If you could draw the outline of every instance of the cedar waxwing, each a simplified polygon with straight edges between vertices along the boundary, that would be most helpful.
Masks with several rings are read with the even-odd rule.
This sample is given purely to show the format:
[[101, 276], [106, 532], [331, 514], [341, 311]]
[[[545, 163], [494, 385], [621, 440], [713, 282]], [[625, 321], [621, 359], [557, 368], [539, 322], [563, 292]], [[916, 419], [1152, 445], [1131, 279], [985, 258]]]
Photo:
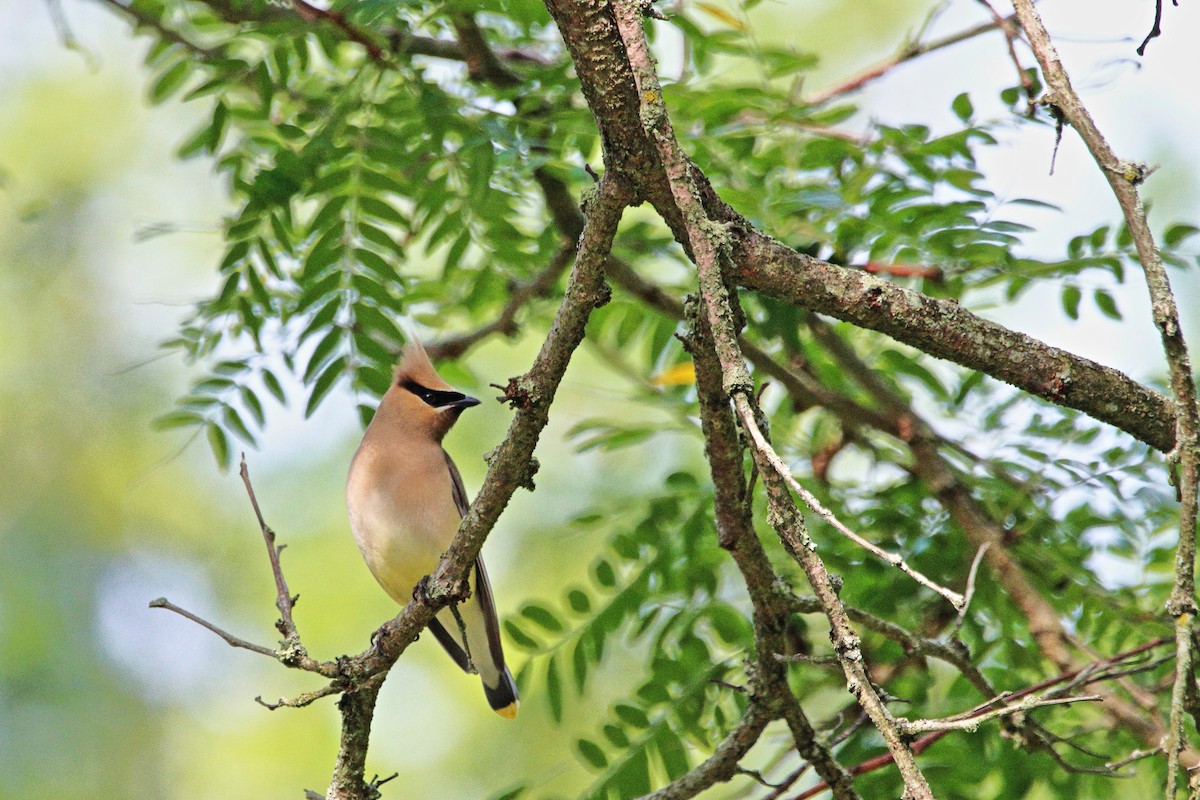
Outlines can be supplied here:
[[[458, 392], [439, 377], [421, 344], [412, 338], [350, 465], [346, 493], [350, 524], [360, 551], [377, 581], [398, 604], [406, 605], [421, 578], [431, 573], [450, 544], [469, 505], [460, 474], [441, 443], [463, 410], [481, 401]], [[479, 673], [489, 705], [504, 718], [515, 718], [519, 704], [517, 689], [504, 660], [496, 611], [484, 563], [479, 557], [470, 577], [471, 596], [467, 602], [442, 609], [429, 626], [436, 638], [463, 671]]]

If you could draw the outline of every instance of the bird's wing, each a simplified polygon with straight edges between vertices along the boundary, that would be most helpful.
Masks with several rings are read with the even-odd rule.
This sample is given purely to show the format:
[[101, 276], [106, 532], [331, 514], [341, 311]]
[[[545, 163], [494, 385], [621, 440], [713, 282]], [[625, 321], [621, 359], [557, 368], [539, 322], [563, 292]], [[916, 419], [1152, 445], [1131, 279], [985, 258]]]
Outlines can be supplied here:
[[435, 618], [429, 622], [429, 628], [435, 637], [458, 666], [465, 672], [471, 672], [471, 665], [466, 653], [456, 637], [445, 628], [440, 621]]
[[476, 560], [476, 579], [475, 592], [484, 618], [489, 650], [494, 666], [498, 672], [504, 672], [505, 662], [500, 637], [498, 617], [495, 607], [490, 583], [481, 556]]
[[451, 477], [452, 487], [452, 495], [460, 516], [465, 516], [469, 507], [469, 500], [466, 493], [460, 473], [450, 456], [443, 449], [443, 454]]
[[[497, 671], [503, 672], [505, 662], [501, 644], [498, 618], [495, 608], [492, 590], [481, 555], [476, 561], [474, 594], [477, 599], [484, 619], [487, 636], [489, 653]], [[448, 453], [443, 451], [451, 478], [453, 499], [461, 515], [465, 516], [469, 506], [469, 500], [459, 471]], [[440, 632], [434, 627], [434, 634], [460, 666], [468, 662], [461, 646], [442, 628]], [[458, 654], [454, 652], [451, 645], [458, 650]]]

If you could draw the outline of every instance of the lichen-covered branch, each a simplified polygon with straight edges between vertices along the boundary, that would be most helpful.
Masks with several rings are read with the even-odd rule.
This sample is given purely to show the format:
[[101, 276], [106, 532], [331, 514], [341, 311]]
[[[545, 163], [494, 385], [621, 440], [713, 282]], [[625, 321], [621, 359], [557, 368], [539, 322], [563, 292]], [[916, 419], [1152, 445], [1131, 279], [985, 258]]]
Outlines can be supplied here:
[[787, 619], [792, 612], [789, 601], [777, 591], [777, 576], [755, 532], [751, 516], [751, 505], [738, 430], [723, 384], [723, 371], [715, 353], [712, 334], [707, 318], [695, 303], [689, 315], [691, 333], [684, 342], [695, 363], [697, 394], [706, 455], [713, 477], [718, 544], [731, 554], [744, 580], [754, 609], [755, 656], [750, 685], [750, 706], [744, 719], [712, 757], [678, 781], [673, 794], [651, 795], [662, 800], [694, 796], [694, 791], [733, 777], [737, 763], [753, 743], [748, 736], [752, 710], [762, 708], [768, 720], [783, 717], [793, 735], [797, 750], [831, 786], [836, 799], [847, 800], [858, 797], [849, 775], [820, 740], [788, 685], [786, 664], [777, 657], [785, 651]]
[[1175, 447], [1175, 410], [1170, 400], [1119, 372], [974, 315], [954, 301], [929, 297], [868, 274], [824, 262], [793, 250], [757, 232], [732, 227], [731, 245], [740, 285], [799, 306], [882, 333], [926, 353], [984, 373], [1047, 401], [1080, 411], [1127, 432], [1165, 453]]
[[664, 218], [671, 216], [671, 208], [684, 223], [684, 244], [697, 268], [704, 316], [712, 332], [713, 349], [720, 364], [723, 392], [732, 398], [741, 425], [753, 441], [752, 453], [768, 491], [771, 523], [789, 551], [804, 570], [830, 622], [833, 643], [852, 692], [869, 715], [892, 752], [909, 796], [916, 800], [933, 796], [906, 742], [902, 738], [891, 715], [867, 675], [858, 641], [824, 566], [807, 539], [802, 520], [790, 498], [782, 478], [765, 458], [765, 440], [755, 418], [753, 386], [737, 343], [736, 314], [721, 261], [726, 260], [724, 226], [709, 219], [702, 206], [687, 161], [675, 139], [642, 26], [642, 4], [627, 0], [617, 0], [614, 6], [620, 36], [634, 74], [641, 104], [639, 117], [660, 158], [670, 194], [649, 193], [649, 199]]

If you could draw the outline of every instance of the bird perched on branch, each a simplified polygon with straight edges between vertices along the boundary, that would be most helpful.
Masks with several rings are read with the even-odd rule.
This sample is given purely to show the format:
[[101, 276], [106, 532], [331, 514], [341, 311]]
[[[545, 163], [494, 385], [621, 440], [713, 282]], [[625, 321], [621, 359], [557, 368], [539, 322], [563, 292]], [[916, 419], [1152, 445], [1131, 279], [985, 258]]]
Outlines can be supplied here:
[[[397, 366], [390, 389], [386, 392], [351, 463], [345, 494], [353, 536], [371, 572], [387, 593], [401, 606], [408, 603], [418, 582], [435, 569], [443, 552], [448, 548], [469, 505], [460, 473], [442, 446], [442, 440], [464, 410], [480, 402], [452, 388], [436, 372], [423, 347], [412, 338]], [[471, 596], [466, 602], [442, 609], [429, 625], [436, 638], [462, 670], [480, 674], [487, 700], [499, 715], [514, 719], [519, 703], [516, 686], [504, 660], [495, 605], [483, 560], [479, 557], [469, 577]]]

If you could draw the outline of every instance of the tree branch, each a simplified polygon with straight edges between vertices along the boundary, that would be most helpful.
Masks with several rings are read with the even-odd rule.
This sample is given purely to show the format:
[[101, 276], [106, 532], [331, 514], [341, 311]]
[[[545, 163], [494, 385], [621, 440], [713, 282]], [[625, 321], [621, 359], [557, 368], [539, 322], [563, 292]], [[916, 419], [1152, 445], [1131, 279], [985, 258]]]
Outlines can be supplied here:
[[668, 193], [649, 192], [648, 197], [665, 220], [674, 217], [683, 220], [684, 245], [697, 268], [704, 313], [713, 335], [714, 350], [720, 363], [723, 391], [732, 398], [742, 426], [755, 444], [752, 453], [767, 486], [771, 512], [769, 521], [805, 571], [829, 619], [836, 651], [841, 660], [851, 689], [869, 715], [895, 757], [908, 793], [916, 800], [933, 796], [906, 743], [902, 740], [890, 714], [868, 678], [856, 637], [822, 562], [812, 548], [800, 518], [781, 478], [764, 458], [764, 438], [758, 428], [753, 403], [753, 385], [738, 348], [735, 325], [736, 314], [721, 264], [725, 227], [711, 222], [701, 205], [687, 161], [675, 139], [642, 26], [642, 4], [634, 0], [618, 0], [614, 5], [618, 29], [636, 82], [640, 104], [638, 115], [665, 171]]
[[758, 232], [734, 226], [731, 246], [741, 285], [798, 306], [886, 334], [924, 352], [982, 372], [1056, 404], [1076, 409], [1125, 431], [1161, 451], [1170, 451], [1175, 445], [1175, 411], [1170, 400], [1116, 371], [976, 316], [952, 300], [936, 299], [898, 286], [868, 274], [830, 264], [795, 251]]
[[[1008, 705], [988, 711], [973, 711], [966, 715], [960, 715], [943, 719], [909, 721], [900, 717], [897, 722], [907, 735], [918, 735], [938, 731], [963, 731], [974, 732], [980, 724], [995, 719], [1047, 706], [1069, 704], [1080, 702], [1099, 702], [1104, 699], [1098, 695], [1065, 697], [1041, 697], [1029, 696], [1016, 705]], [[997, 698], [996, 702], [1003, 702], [1006, 698]]]
[[[787, 619], [792, 609], [776, 589], [778, 578], [754, 530], [751, 514], [751, 501], [743, 465], [743, 453], [736, 424], [723, 383], [723, 373], [715, 352], [710, 324], [698, 304], [693, 304], [688, 315], [691, 332], [683, 341], [694, 360], [702, 430], [714, 485], [714, 502], [719, 545], [731, 554], [743, 577], [754, 609], [755, 665], [751, 673], [751, 709], [760, 705], [769, 711], [769, 718], [785, 718], [798, 751], [833, 788], [833, 795], [841, 800], [858, 798], [849, 775], [818, 737], [788, 685], [786, 666], [778, 657], [786, 651]], [[679, 780], [698, 790], [719, 780], [733, 777], [738, 760], [753, 743], [743, 738], [733, 740], [747, 745], [740, 753], [730, 744], [721, 760], [710, 759]], [[663, 797], [689, 797], [693, 794], [677, 794]], [[747, 726], [748, 712], [738, 729]], [[737, 731], [725, 740], [730, 743]]]

